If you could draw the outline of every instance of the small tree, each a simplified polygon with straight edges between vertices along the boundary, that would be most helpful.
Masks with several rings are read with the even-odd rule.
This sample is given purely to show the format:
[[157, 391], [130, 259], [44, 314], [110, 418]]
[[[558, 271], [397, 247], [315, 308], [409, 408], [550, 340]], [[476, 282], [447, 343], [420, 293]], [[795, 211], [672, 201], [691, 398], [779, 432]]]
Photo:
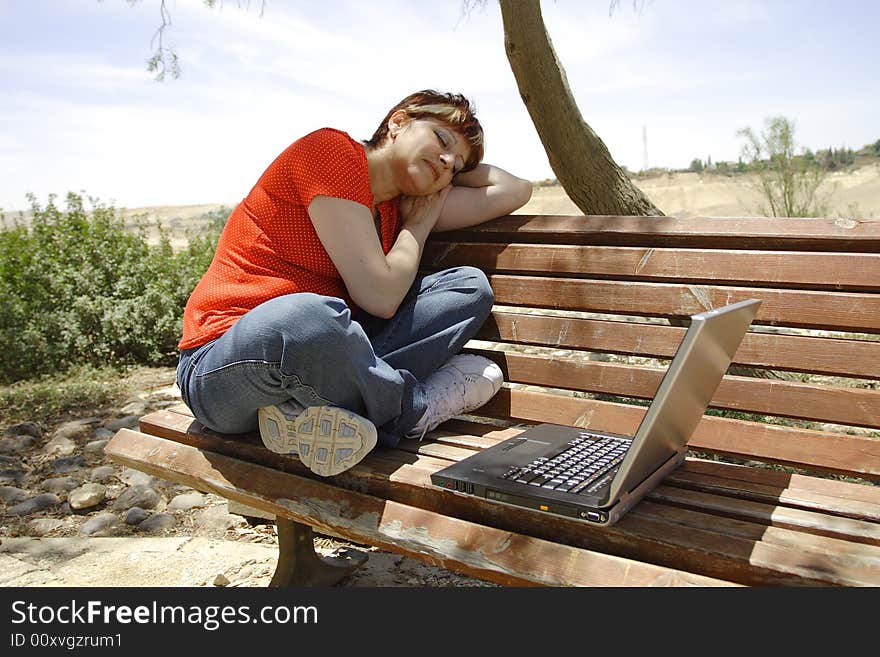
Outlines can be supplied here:
[[796, 217], [806, 217], [827, 214], [828, 206], [818, 195], [818, 189], [827, 174], [814, 159], [795, 154], [795, 123], [782, 115], [765, 119], [765, 127], [759, 136], [749, 127], [738, 130], [736, 135], [747, 140], [741, 152], [749, 171], [754, 174], [754, 184], [764, 203], [759, 211], [769, 216]]

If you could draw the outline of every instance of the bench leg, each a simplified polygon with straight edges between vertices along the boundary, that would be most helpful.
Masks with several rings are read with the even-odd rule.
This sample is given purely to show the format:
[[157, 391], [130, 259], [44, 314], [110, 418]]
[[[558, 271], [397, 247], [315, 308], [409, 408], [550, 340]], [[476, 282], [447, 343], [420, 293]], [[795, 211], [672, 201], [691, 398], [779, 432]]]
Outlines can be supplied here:
[[296, 586], [332, 586], [355, 571], [367, 561], [368, 554], [353, 550], [351, 556], [335, 557], [321, 557], [314, 550], [313, 527], [284, 518], [276, 517], [279, 547], [279, 557], [275, 572], [269, 586], [273, 587]]

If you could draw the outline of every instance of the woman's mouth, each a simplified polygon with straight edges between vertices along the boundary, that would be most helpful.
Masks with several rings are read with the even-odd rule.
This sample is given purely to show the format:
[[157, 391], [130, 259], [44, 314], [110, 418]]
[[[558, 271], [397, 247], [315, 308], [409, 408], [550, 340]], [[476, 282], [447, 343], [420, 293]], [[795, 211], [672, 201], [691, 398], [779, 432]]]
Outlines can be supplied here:
[[428, 160], [424, 160], [427, 165], [431, 171], [435, 182], [439, 179], [439, 171], [437, 167], [432, 163]]

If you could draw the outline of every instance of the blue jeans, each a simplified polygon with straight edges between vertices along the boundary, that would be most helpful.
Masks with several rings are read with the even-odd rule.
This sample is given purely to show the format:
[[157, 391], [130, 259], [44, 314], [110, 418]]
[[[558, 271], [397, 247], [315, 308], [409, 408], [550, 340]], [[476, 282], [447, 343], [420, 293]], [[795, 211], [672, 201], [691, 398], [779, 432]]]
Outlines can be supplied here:
[[176, 378], [184, 401], [202, 425], [222, 433], [256, 432], [258, 408], [288, 402], [300, 407], [331, 405], [342, 407], [368, 418], [377, 427], [379, 443], [392, 446], [419, 421], [427, 406], [422, 381], [462, 348], [476, 333], [490, 313], [494, 297], [484, 272], [472, 267], [459, 267], [416, 278], [393, 318], [385, 320], [360, 311], [356, 322], [343, 299], [301, 292], [272, 299], [244, 314], [226, 333], [211, 342], [181, 352]]

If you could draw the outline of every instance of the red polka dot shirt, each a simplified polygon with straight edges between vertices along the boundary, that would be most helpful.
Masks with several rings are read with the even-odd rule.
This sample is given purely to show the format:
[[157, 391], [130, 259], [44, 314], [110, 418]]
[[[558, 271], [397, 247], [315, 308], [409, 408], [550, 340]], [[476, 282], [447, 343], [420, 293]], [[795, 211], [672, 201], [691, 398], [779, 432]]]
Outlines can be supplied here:
[[[191, 295], [185, 309], [180, 349], [197, 347], [221, 336], [243, 315], [260, 304], [278, 296], [301, 292], [309, 292], [342, 298], [356, 311], [340, 275], [320, 241], [306, 210], [314, 197], [321, 195], [351, 200], [372, 209], [373, 202], [364, 147], [344, 132], [324, 127], [294, 142], [273, 161], [247, 196], [230, 215], [219, 240], [213, 261]], [[397, 198], [377, 204], [380, 216], [382, 250], [387, 254], [396, 240], [400, 225]]]

